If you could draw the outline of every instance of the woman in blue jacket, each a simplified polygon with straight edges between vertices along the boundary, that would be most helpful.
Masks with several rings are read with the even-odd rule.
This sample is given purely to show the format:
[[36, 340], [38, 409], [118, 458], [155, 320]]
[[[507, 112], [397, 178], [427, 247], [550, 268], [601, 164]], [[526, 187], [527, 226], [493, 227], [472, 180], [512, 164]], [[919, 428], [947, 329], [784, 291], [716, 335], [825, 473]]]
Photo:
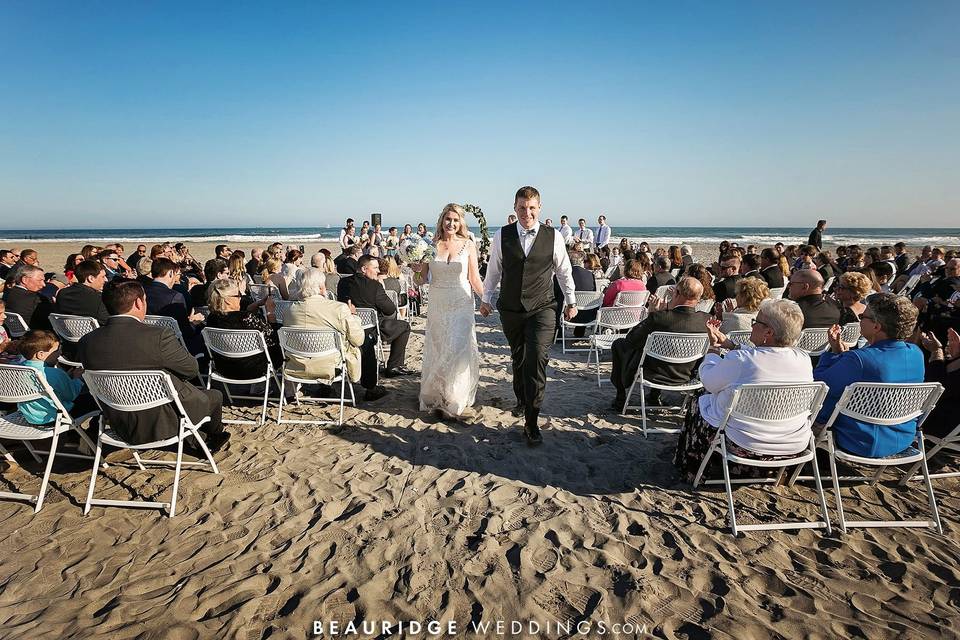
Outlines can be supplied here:
[[[873, 295], [860, 318], [861, 334], [869, 342], [867, 347], [850, 351], [840, 339], [840, 325], [834, 325], [829, 331], [830, 352], [822, 354], [814, 373], [814, 380], [827, 382], [829, 392], [817, 420], [821, 425], [827, 422], [845, 388], [854, 382], [920, 383], [924, 381], [924, 365], [922, 351], [915, 345], [904, 341], [913, 334], [919, 312], [907, 297], [884, 293]], [[876, 425], [859, 421], [847, 416], [839, 416], [832, 426], [837, 447], [851, 454], [877, 458], [899, 453], [911, 445], [915, 438], [917, 423], [913, 420], [895, 425]]]

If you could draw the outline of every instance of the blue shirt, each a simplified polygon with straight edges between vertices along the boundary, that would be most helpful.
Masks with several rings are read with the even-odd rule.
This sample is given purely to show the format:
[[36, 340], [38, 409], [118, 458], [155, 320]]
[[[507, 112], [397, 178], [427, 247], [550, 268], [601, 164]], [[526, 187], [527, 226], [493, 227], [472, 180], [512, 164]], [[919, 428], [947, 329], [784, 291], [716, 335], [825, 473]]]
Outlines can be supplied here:
[[[28, 366], [41, 371], [57, 397], [68, 412], [72, 409], [74, 401], [80, 393], [83, 387], [83, 380], [71, 378], [64, 370], [53, 367], [47, 367], [43, 361], [33, 359], [24, 361], [23, 365]], [[35, 425], [42, 425], [51, 423], [56, 419], [57, 411], [53, 403], [45, 398], [41, 398], [33, 401], [18, 403], [18, 409], [28, 422]]]
[[[924, 365], [922, 351], [915, 345], [897, 340], [884, 340], [860, 349], [839, 353], [828, 352], [822, 355], [814, 372], [814, 379], [828, 384], [829, 392], [816, 422], [824, 423], [828, 421], [845, 388], [855, 382], [910, 383], [921, 383], [924, 379]], [[848, 416], [840, 415], [832, 427], [837, 445], [843, 450], [855, 455], [878, 458], [899, 453], [911, 445], [915, 439], [917, 422], [913, 420], [896, 425], [879, 425], [858, 421]]]

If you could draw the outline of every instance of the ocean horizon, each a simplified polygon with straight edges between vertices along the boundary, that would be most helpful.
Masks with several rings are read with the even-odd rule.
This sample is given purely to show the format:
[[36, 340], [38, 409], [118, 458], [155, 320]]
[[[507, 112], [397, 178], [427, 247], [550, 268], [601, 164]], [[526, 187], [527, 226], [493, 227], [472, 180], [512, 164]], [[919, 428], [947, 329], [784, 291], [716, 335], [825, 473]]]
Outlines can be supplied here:
[[[22, 229], [0, 230], [0, 244], [45, 243], [71, 242], [100, 244], [110, 242], [128, 243], [173, 241], [198, 242], [259, 243], [277, 241], [292, 243], [310, 243], [334, 241], [338, 240], [340, 227], [288, 227], [120, 228], [86, 229]], [[613, 226], [614, 237], [663, 245], [688, 243], [711, 244], [725, 240], [745, 244], [771, 245], [777, 242], [792, 244], [805, 243], [811, 227], [623, 226]], [[823, 236], [825, 244], [878, 246], [902, 241], [909, 245], [931, 244], [960, 247], [960, 228], [910, 228], [828, 227]], [[479, 227], [471, 226], [473, 232], [479, 236]], [[491, 225], [491, 233], [498, 227]]]

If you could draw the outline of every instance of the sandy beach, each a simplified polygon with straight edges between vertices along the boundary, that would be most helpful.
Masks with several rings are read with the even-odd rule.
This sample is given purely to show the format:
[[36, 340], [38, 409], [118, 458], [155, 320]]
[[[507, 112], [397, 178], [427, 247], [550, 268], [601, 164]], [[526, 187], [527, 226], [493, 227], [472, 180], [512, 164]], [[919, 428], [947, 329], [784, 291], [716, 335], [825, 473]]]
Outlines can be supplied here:
[[[216, 457], [222, 474], [184, 471], [177, 514], [172, 520], [158, 511], [94, 507], [89, 517], [81, 515], [91, 469], [82, 461], [57, 462], [41, 513], [21, 502], [0, 501], [0, 626], [6, 639], [79, 638], [313, 638], [313, 621], [454, 621], [458, 637], [563, 637], [912, 638], [953, 637], [960, 609], [958, 532], [960, 504], [956, 479], [935, 482], [946, 535], [926, 530], [861, 530], [829, 536], [814, 532], [729, 534], [722, 488], [693, 491], [671, 467], [676, 435], [641, 436], [638, 417], [622, 418], [605, 409], [613, 395], [609, 383], [599, 390], [582, 354], [553, 355], [546, 389], [544, 446], [530, 449], [508, 410], [513, 404], [507, 347], [496, 316], [477, 319], [482, 363], [477, 415], [466, 422], [444, 421], [417, 411], [418, 378], [385, 380], [390, 396], [348, 411], [345, 428], [336, 434], [311, 426], [228, 426], [234, 438]], [[801, 486], [780, 489], [740, 488], [735, 493], [740, 520], [817, 517], [814, 490]], [[173, 480], [171, 471], [140, 471], [117, 463], [99, 474], [98, 498], [167, 499]], [[914, 482], [905, 493], [892, 483], [844, 489], [847, 508], [857, 516], [880, 516], [886, 506], [901, 514], [925, 503], [922, 487]], [[4, 490], [36, 490], [43, 470], [21, 453], [21, 463], [2, 476]], [[414, 318], [407, 363], [419, 370], [425, 320]], [[473, 624], [524, 624], [520, 634], [473, 631]], [[678, 410], [659, 410], [657, 425], [679, 426]], [[255, 408], [228, 409], [229, 417], [254, 418]], [[566, 635], [564, 624], [579, 624], [585, 633]], [[128, 454], [117, 451], [108, 462], [123, 462]], [[403, 632], [388, 637], [427, 637]]]

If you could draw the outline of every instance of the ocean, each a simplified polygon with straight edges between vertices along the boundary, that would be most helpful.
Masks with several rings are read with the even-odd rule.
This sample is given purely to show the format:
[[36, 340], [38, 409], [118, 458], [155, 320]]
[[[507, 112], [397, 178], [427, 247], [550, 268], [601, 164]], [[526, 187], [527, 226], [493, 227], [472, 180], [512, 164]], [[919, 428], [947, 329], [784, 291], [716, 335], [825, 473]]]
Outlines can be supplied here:
[[[225, 242], [243, 245], [247, 243], [260, 244], [278, 241], [294, 244], [302, 244], [338, 240], [339, 227], [224, 227], [220, 228], [122, 228], [102, 229], [0, 230], [0, 247], [33, 243], [66, 242], [100, 244], [119, 241], [125, 243], [174, 241], [195, 242]], [[811, 227], [675, 227], [669, 226], [619, 227], [613, 226], [614, 238], [626, 237], [638, 241], [646, 241], [656, 246], [687, 243], [717, 244], [723, 240], [734, 241], [741, 245], [755, 244], [768, 246], [780, 242], [787, 244], [805, 244]], [[900, 228], [828, 227], [823, 236], [825, 245], [843, 244], [858, 244], [866, 247], [903, 242], [912, 247], [927, 244], [952, 247], [960, 246], [960, 228]], [[475, 234], [479, 234], [479, 227], [470, 227]]]

